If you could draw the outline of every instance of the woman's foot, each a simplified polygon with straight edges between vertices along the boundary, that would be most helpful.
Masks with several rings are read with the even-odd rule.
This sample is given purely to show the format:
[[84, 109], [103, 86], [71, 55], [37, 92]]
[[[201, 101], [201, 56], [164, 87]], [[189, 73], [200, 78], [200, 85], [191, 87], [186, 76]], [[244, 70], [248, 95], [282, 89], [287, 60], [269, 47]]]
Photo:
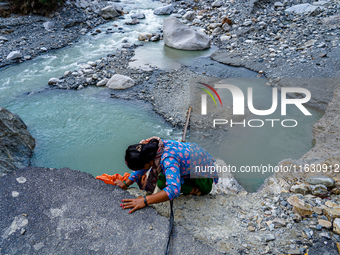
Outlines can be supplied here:
[[196, 196], [200, 196], [201, 195], [201, 191], [197, 188], [194, 187], [190, 193], [191, 194]]

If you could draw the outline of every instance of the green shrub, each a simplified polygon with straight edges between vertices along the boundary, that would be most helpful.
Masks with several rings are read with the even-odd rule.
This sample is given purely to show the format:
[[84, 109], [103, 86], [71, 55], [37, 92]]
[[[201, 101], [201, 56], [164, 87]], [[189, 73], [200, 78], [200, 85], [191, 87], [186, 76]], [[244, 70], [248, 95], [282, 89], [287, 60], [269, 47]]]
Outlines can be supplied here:
[[60, 6], [62, 5], [63, 1], [64, 0], [8, 0], [11, 8], [12, 13], [23, 14], [30, 14], [32, 13], [36, 14], [47, 15], [55, 10]]

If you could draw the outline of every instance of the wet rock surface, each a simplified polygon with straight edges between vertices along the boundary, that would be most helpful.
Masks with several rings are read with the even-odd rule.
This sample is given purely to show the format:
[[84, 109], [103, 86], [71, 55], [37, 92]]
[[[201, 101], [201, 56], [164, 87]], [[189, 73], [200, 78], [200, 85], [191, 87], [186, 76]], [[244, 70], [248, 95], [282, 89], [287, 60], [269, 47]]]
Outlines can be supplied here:
[[6, 109], [0, 106], [0, 176], [5, 172], [11, 171], [17, 168], [21, 168], [30, 165], [30, 159], [33, 153], [33, 150], [35, 146], [35, 140], [28, 131], [26, 125], [18, 115], [12, 113]]

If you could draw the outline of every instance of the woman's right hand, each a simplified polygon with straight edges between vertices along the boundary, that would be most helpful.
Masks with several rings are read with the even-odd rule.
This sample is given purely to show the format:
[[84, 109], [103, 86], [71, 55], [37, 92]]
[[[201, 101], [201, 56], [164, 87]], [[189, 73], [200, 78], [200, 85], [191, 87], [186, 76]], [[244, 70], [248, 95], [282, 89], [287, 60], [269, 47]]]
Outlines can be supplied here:
[[114, 182], [114, 184], [122, 189], [126, 190], [127, 188], [127, 187], [124, 183], [123, 181], [117, 180]]

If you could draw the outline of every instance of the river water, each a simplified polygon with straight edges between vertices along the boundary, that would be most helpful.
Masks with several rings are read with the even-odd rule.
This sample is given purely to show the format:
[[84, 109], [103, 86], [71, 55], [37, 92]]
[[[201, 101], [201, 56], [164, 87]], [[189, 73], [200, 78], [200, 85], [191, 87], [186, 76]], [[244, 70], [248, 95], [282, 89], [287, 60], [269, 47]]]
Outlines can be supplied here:
[[[107, 23], [98, 28], [105, 32], [108, 28], [115, 29], [115, 33], [101, 33], [95, 36], [88, 34], [81, 37], [71, 46], [61, 49], [51, 51], [30, 61], [0, 69], [0, 105], [20, 115], [37, 141], [32, 162], [34, 166], [59, 168], [66, 167], [90, 173], [95, 176], [104, 173], [111, 174], [129, 172], [124, 162], [124, 151], [127, 146], [147, 137], [156, 135], [168, 139], [180, 139], [182, 131], [172, 126], [155, 113], [149, 104], [141, 102], [134, 102], [110, 98], [110, 93], [107, 89], [94, 87], [77, 91], [48, 89], [47, 82], [52, 77], [60, 77], [65, 71], [79, 68], [83, 63], [96, 60], [120, 48], [123, 40], [128, 40], [129, 44], [136, 43], [140, 32], [157, 32], [162, 25], [163, 17], [153, 15], [152, 10], [161, 4], [157, 2], [136, 0], [132, 3], [122, 1], [123, 8], [130, 11], [125, 20], [118, 20]], [[260, 129], [253, 131], [236, 129], [229, 132], [226, 136], [228, 146], [207, 146], [209, 151], [216, 157], [220, 157], [231, 164], [256, 164], [269, 161], [274, 164], [286, 157], [298, 158], [312, 147], [312, 125], [322, 114], [313, 111], [313, 117], [304, 121], [300, 129], [293, 132], [280, 129]], [[180, 68], [180, 64], [188, 65], [195, 63], [197, 57], [210, 55], [214, 50], [199, 52], [185, 52], [166, 48], [161, 41], [157, 43], [148, 43], [136, 50], [135, 61], [131, 62], [132, 67], [148, 68], [148, 66], [157, 66], [162, 69]], [[256, 190], [266, 176], [260, 175], [241, 176], [240, 182], [250, 191]], [[140, 10], [147, 16], [139, 25], [131, 26], [123, 25], [131, 14]], [[269, 88], [261, 84], [262, 90], [269, 92]], [[151, 50], [156, 54], [148, 54]]]

